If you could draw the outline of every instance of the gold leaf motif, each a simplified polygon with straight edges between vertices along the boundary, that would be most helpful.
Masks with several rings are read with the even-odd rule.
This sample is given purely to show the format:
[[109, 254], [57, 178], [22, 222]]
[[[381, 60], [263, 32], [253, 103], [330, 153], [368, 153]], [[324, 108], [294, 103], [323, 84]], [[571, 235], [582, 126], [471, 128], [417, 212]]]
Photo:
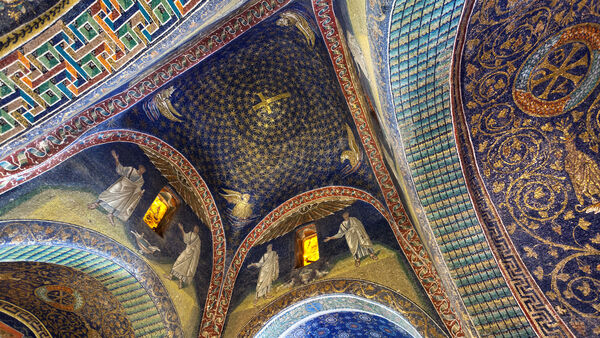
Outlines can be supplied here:
[[[559, 305], [555, 307], [557, 308], [556, 309], [559, 314], [559, 315], [563, 315], [567, 313], [567, 311], [563, 306]], [[553, 301], [556, 297], [555, 295], [554, 298], [552, 298]]]
[[562, 235], [562, 229], [560, 225], [552, 225], [552, 230], [558, 234], [558, 235]]
[[472, 77], [474, 76], [477, 71], [477, 67], [476, 67], [472, 64], [468, 64], [466, 67], [467, 76]]
[[571, 115], [572, 115], [573, 119], [573, 122], [578, 122], [580, 118], [584, 115], [584, 112], [580, 111], [573, 111]]
[[575, 218], [574, 214], [572, 210], [570, 210], [562, 217], [566, 220], [574, 219]]
[[494, 193], [498, 193], [503, 190], [504, 190], [505, 185], [504, 182], [494, 182], [493, 185], [493, 191]]
[[548, 216], [548, 212], [546, 211], [540, 211], [538, 212], [541, 217], [543, 218], [547, 218]]
[[587, 131], [582, 133], [579, 136], [580, 139], [586, 143], [588, 143], [590, 141], [590, 137]]
[[557, 171], [561, 171], [563, 170], [563, 166], [561, 165], [560, 161], [556, 160], [558, 161], [553, 162], [550, 166], [550, 168]]
[[477, 106], [477, 104], [475, 102], [471, 101], [467, 103], [467, 107], [471, 109], [476, 108]]
[[598, 144], [593, 144], [595, 145], [590, 146], [590, 149], [597, 153], [598, 153], [599, 149], [599, 148]]
[[537, 253], [530, 247], [525, 245], [524, 250], [526, 252], [526, 256], [528, 257], [537, 259], [538, 257]]
[[600, 244], [600, 233], [597, 233], [595, 237], [591, 239], [591, 242], [595, 244]]
[[478, 151], [479, 152], [484, 152], [486, 149], [488, 145], [488, 141], [486, 139], [483, 143], [479, 144]]
[[544, 131], [549, 132], [550, 132], [554, 129], [552, 125], [549, 123], [547, 123], [545, 124], [540, 128]]
[[[555, 293], [552, 291], [547, 291], [546, 293], [546, 297], [550, 300], [555, 300], [557, 298]], [[558, 311], [558, 306], [557, 309]], [[560, 311], [559, 312], [560, 314]]]
[[579, 219], [578, 226], [582, 228], [582, 229], [587, 231], [589, 227], [590, 224], [591, 226], [591, 223], [583, 219]]
[[574, 318], [572, 318], [570, 322], [570, 325], [578, 332], [582, 335], [584, 335], [586, 331], [586, 327], [584, 322], [579, 320], [577, 320]]
[[590, 265], [580, 265], [580, 270], [587, 274], [591, 274], [591, 269]]
[[555, 249], [550, 249], [548, 253], [550, 255], [553, 257], [558, 258], [558, 251]]
[[[512, 235], [516, 230], [516, 225], [514, 223], [509, 225], [508, 224], [507, 229], [508, 233]], [[600, 263], [599, 266], [600, 268]]]
[[600, 335], [600, 326], [597, 326], [597, 327], [593, 329], [593, 333], [599, 335]]
[[534, 198], [539, 199], [545, 196], [545, 192], [543, 191], [542, 187], [537, 187], [534, 192]]
[[544, 272], [541, 266], [539, 266], [534, 270], [533, 274], [540, 280], [542, 280], [544, 275]]
[[569, 274], [563, 273], [561, 273], [557, 275], [557, 279], [559, 279], [561, 281], [565, 282], [569, 280], [570, 278]]
[[591, 291], [591, 289], [589, 283], [584, 281], [581, 285], [577, 287], [577, 290], [581, 291], [584, 296], [588, 296]]

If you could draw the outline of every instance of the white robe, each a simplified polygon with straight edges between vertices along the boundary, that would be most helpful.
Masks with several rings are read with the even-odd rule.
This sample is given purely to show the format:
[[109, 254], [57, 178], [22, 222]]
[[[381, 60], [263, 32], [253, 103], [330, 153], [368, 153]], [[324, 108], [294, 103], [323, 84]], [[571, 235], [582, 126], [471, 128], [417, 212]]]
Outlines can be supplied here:
[[342, 222], [338, 233], [331, 237], [337, 239], [345, 236], [347, 244], [354, 258], [359, 259], [374, 252], [370, 239], [361, 221], [354, 217], [349, 217], [349, 219]]
[[272, 284], [278, 277], [279, 273], [279, 269], [278, 256], [275, 251], [267, 251], [262, 257], [259, 262], [256, 263], [260, 269], [259, 275], [256, 288], [256, 299], [264, 296], [270, 292]]
[[116, 171], [121, 177], [107, 189], [99, 195], [98, 200], [101, 207], [124, 222], [127, 221], [135, 209], [142, 196], [144, 190], [141, 189], [144, 183], [144, 180], [137, 170], [132, 167], [124, 167], [120, 164], [118, 164]]
[[201, 246], [201, 242], [199, 236], [193, 232], [184, 233], [183, 240], [186, 245], [186, 247], [183, 252], [179, 255], [174, 264], [170, 273], [183, 283], [187, 283], [193, 279], [199, 260]]

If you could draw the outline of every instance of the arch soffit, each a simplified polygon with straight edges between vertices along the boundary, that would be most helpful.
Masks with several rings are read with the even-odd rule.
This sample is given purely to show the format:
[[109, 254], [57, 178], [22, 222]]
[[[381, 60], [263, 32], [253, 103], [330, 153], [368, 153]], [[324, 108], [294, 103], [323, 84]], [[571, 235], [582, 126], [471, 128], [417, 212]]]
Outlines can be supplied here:
[[[66, 150], [55, 155], [48, 161], [43, 162], [40, 166], [31, 171], [22, 174], [18, 186], [38, 176], [55, 167], [64, 161], [77, 154], [92, 147], [104, 144], [120, 142], [137, 144], [145, 151], [150, 151], [154, 154], [159, 155], [170, 164], [173, 169], [177, 170], [178, 175], [190, 184], [195, 200], [203, 202], [199, 205], [202, 209], [198, 215], [198, 210], [194, 210], [199, 218], [210, 220], [208, 226], [211, 232], [212, 240], [212, 253], [213, 259], [211, 279], [205, 304], [204, 313], [214, 307], [218, 297], [219, 289], [223, 279], [225, 265], [224, 260], [226, 246], [223, 228], [222, 220], [211, 193], [207, 185], [197, 171], [185, 157], [169, 144], [154, 136], [126, 129], [118, 129], [99, 132], [90, 135], [79, 140]], [[0, 186], [0, 193], [4, 192]]]

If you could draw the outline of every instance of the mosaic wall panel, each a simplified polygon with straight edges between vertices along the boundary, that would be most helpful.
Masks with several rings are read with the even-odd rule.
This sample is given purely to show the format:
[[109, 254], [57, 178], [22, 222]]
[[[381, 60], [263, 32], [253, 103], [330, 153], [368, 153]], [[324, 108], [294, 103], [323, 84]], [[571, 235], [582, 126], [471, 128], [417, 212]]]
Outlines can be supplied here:
[[448, 78], [454, 40], [463, 5], [462, 1], [425, 1], [396, 2], [392, 13], [389, 45], [391, 86], [399, 130], [403, 140], [406, 156], [416, 189], [438, 243], [468, 311], [478, 331], [484, 335], [511, 335], [530, 336], [534, 334], [504, 280], [502, 273], [498, 268], [471, 203], [465, 184], [455, 146], [450, 108]]
[[76, 269], [95, 279], [103, 285], [116, 299], [123, 306], [124, 312], [131, 323], [135, 337], [167, 336], [167, 332], [161, 317], [151, 298], [133, 275], [112, 261], [89, 252], [73, 248], [53, 245], [20, 245], [14, 246], [0, 247], [0, 262], [11, 262], [26, 261], [50, 263], [66, 266]]
[[[80, 2], [40, 34], [0, 59], [0, 143], [35, 126], [60, 108], [74, 100], [87, 90], [120, 70], [131, 60], [156, 42], [167, 32], [182, 21], [201, 0], [168, 0], [98, 0]], [[16, 39], [1, 41], [0, 52], [5, 52]]]
[[257, 334], [262, 337], [274, 337], [286, 331], [296, 323], [322, 312], [344, 309], [350, 309], [372, 313], [383, 317], [408, 330], [412, 333], [420, 334], [426, 337], [442, 337], [446, 336], [443, 330], [415, 304], [399, 294], [389, 289], [377, 284], [365, 281], [346, 279], [328, 279], [297, 288], [276, 299], [249, 320], [240, 333], [245, 336]]
[[292, 336], [299, 337], [314, 334], [318, 337], [335, 336], [340, 337], [361, 336], [380, 337], [391, 336], [399, 338], [405, 338], [420, 337], [417, 335], [411, 335], [405, 329], [382, 317], [363, 312], [349, 311], [337, 311], [323, 314], [319, 316], [313, 317], [295, 326], [283, 334], [286, 336]]
[[459, 35], [453, 72], [453, 108], [459, 148], [469, 187], [477, 199], [477, 211], [486, 224], [487, 234], [498, 250], [501, 266], [510, 276], [515, 294], [539, 334], [543, 336], [600, 336], [600, 306], [598, 290], [600, 284], [598, 208], [598, 107], [599, 83], [597, 54], [600, 35], [600, 13], [596, 7], [585, 2], [571, 4], [548, 1], [523, 1], [518, 5], [494, 1], [476, 2], [470, 17], [464, 19]]
[[0, 298], [31, 313], [42, 322], [44, 326], [53, 336], [62, 337], [109, 337], [124, 337], [131, 338], [135, 337], [131, 324], [124, 312], [120, 303], [95, 279], [76, 269], [54, 264], [35, 262], [0, 262], [0, 275], [2, 279], [0, 286]]
[[[72, 264], [79, 269], [90, 269], [89, 272], [102, 274], [111, 272], [115, 263], [127, 273], [121, 276], [132, 275], [142, 288], [138, 288], [134, 282], [127, 286], [105, 282], [112, 288], [124, 287], [118, 292], [125, 292], [127, 298], [135, 297], [139, 301], [148, 300], [140, 293], [143, 289], [160, 315], [162, 329], [166, 334], [179, 337], [183, 336], [181, 325], [172, 301], [159, 278], [149, 266], [135, 254], [108, 237], [87, 229], [59, 222], [33, 221], [0, 221], [0, 251], [3, 259], [8, 261], [23, 260], [34, 260], [47, 261], [68, 266]], [[150, 333], [156, 329], [156, 323], [150, 303], [145, 302], [138, 308], [129, 310], [138, 328], [136, 334], [155, 334], [161, 331]], [[149, 315], [148, 319], [136, 320], [136, 310]], [[23, 248], [19, 247], [20, 242], [31, 244]], [[129, 292], [129, 288], [137, 288], [137, 292]], [[101, 272], [95, 268], [107, 269]], [[47, 253], [51, 255], [43, 257]], [[55, 245], [58, 249], [54, 250]]]

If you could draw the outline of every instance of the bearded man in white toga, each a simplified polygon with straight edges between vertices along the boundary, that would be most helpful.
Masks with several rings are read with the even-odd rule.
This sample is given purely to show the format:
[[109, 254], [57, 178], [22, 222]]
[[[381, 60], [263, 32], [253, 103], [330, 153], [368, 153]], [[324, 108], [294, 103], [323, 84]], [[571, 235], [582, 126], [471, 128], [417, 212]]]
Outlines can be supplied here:
[[276, 252], [272, 250], [272, 244], [268, 244], [266, 253], [262, 257], [259, 262], [248, 265], [248, 267], [255, 267], [260, 268], [259, 276], [257, 282], [254, 303], [255, 305], [259, 298], [263, 297], [270, 298], [269, 294], [271, 290], [272, 283], [278, 278], [279, 272], [279, 258]]
[[344, 220], [341, 224], [338, 233], [333, 236], [327, 237], [323, 242], [327, 242], [333, 239], [338, 239], [342, 237], [345, 237], [348, 246], [355, 261], [355, 266], [359, 268], [361, 258], [368, 255], [374, 260], [377, 260], [377, 256], [374, 251], [373, 246], [367, 233], [361, 221], [354, 217], [350, 217], [348, 212], [343, 212], [343, 218]]
[[176, 260], [172, 268], [171, 273], [167, 277], [171, 279], [177, 278], [179, 289], [183, 288], [184, 284], [189, 283], [193, 278], [195, 274], [199, 260], [199, 258], [201, 251], [201, 242], [198, 234], [199, 232], [199, 227], [195, 226], [192, 232], [185, 232], [180, 222], [178, 226], [183, 236], [183, 240], [186, 245], [186, 247]]
[[124, 222], [127, 221], [135, 209], [141, 198], [144, 191], [142, 188], [144, 181], [142, 176], [146, 170], [142, 164], [136, 169], [132, 167], [125, 167], [120, 164], [118, 155], [112, 149], [111, 154], [115, 161], [116, 167], [116, 171], [121, 177], [107, 189], [100, 194], [96, 202], [88, 204], [88, 209], [95, 209], [99, 206], [108, 212], [108, 219], [114, 227], [114, 215]]

